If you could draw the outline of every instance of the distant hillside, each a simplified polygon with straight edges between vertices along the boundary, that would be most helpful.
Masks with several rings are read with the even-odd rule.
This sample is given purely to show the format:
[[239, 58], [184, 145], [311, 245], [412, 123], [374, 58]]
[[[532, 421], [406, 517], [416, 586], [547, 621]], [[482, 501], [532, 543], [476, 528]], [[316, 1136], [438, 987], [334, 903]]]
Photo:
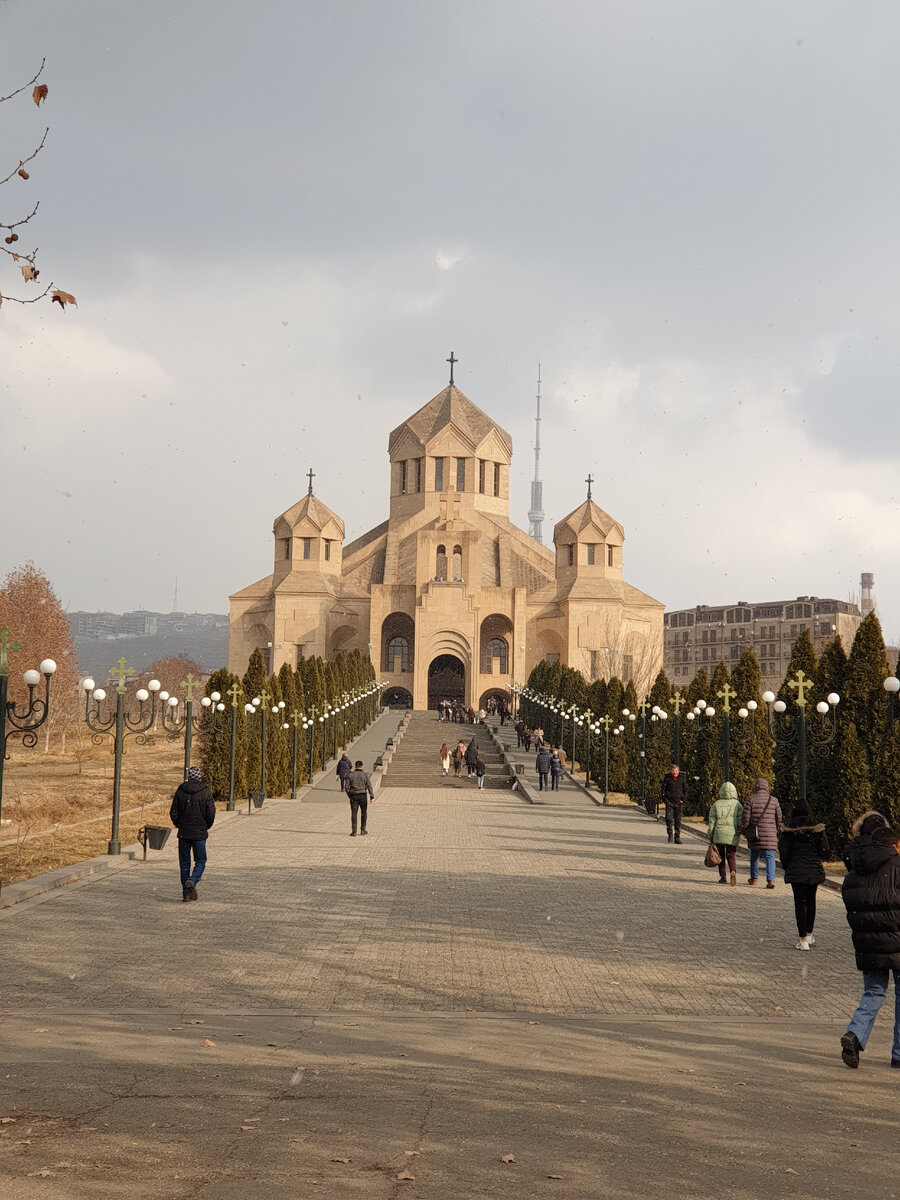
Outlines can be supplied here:
[[193, 659], [208, 672], [227, 665], [228, 629], [202, 629], [183, 633], [171, 633], [100, 640], [79, 635], [75, 639], [80, 665], [83, 671], [99, 680], [106, 677], [108, 670], [123, 656], [136, 671], [141, 671], [160, 658], [185, 654]]

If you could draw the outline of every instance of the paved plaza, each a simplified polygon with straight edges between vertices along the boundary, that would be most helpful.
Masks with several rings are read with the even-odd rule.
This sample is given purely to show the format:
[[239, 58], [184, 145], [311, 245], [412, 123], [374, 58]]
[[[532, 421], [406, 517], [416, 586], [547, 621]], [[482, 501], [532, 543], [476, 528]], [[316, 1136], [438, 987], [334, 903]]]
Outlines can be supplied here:
[[[860, 989], [840, 897], [822, 889], [815, 953], [795, 952], [790, 888], [760, 889], [720, 887], [703, 865], [700, 840], [668, 847], [663, 829], [634, 809], [598, 808], [572, 788], [531, 806], [514, 792], [445, 786], [436, 770], [433, 788], [384, 788], [370, 810], [369, 837], [349, 838], [349, 807], [329, 776], [301, 802], [277, 801], [214, 832], [199, 904], [182, 904], [174, 851], [5, 910], [1, 919], [0, 1197], [26, 1200], [139, 1197], [191, 1200], [371, 1197], [793, 1197], [894, 1196], [891, 1145], [900, 1081], [888, 1068], [891, 1022], [883, 1015], [858, 1073], [843, 1068], [836, 1047]], [[383, 722], [363, 739], [367, 765], [386, 732]]]

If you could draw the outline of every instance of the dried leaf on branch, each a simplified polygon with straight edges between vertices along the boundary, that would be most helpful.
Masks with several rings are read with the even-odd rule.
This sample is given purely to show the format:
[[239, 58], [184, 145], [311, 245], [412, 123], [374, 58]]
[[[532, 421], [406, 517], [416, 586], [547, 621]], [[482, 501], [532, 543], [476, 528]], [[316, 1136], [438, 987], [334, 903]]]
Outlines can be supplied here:
[[32, 95], [34, 103], [38, 106], [44, 101], [46, 100], [48, 93], [48, 86], [45, 84], [40, 84], [35, 86]]
[[69, 303], [77, 308], [77, 302], [74, 296], [59, 289], [54, 289], [51, 298], [51, 302], [59, 303], [63, 309]]
[[26, 263], [20, 267], [24, 281], [36, 281], [39, 275], [39, 270], [30, 264]]

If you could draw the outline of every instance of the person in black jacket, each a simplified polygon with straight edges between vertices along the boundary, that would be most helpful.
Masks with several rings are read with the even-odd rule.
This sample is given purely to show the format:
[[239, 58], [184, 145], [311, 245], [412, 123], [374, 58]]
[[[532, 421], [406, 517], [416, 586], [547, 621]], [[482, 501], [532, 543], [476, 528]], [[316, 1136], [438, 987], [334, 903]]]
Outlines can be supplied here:
[[809, 809], [798, 801], [794, 808], [790, 825], [782, 828], [778, 840], [779, 857], [784, 869], [784, 880], [792, 886], [799, 939], [796, 945], [797, 950], [808, 951], [815, 942], [813, 932], [816, 913], [816, 892], [819, 885], [825, 881], [825, 872], [821, 862], [828, 857], [828, 844], [823, 823], [815, 823]]
[[546, 748], [541, 746], [536, 757], [535, 768], [538, 774], [539, 784], [539, 791], [548, 790], [548, 777], [551, 767], [551, 758], [550, 754]]
[[[665, 806], [665, 814], [668, 842], [673, 843], [673, 831], [675, 844], [681, 844], [681, 826], [684, 800], [686, 796], [685, 782], [681, 775], [678, 765], [673, 763], [664, 777], [661, 786], [661, 799]], [[650, 815], [655, 815], [655, 806]], [[650, 802], [648, 798], [648, 812]]]
[[889, 977], [893, 975], [895, 991], [895, 1017], [890, 1067], [900, 1068], [900, 916], [900, 834], [882, 822], [879, 826], [874, 819], [881, 814], [871, 814], [864, 821], [859, 835], [850, 843], [845, 860], [849, 869], [841, 889], [852, 936], [857, 968], [863, 973], [863, 995], [846, 1032], [841, 1038], [841, 1056], [847, 1067], [858, 1068], [860, 1054], [865, 1048], [877, 1014], [885, 1000]]
[[[175, 792], [170, 810], [170, 819], [178, 831], [179, 859], [183, 892], [183, 901], [196, 901], [198, 897], [196, 886], [204, 872], [207, 860], [206, 844], [208, 833], [214, 822], [216, 813], [213, 795], [203, 783], [200, 768], [192, 766], [188, 770], [188, 778]], [[193, 870], [191, 863], [193, 854]]]

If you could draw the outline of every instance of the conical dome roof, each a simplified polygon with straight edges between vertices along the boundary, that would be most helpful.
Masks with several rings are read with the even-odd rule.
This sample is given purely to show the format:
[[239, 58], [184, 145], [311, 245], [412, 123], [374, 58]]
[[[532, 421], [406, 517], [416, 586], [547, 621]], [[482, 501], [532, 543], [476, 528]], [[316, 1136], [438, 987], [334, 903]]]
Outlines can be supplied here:
[[479, 445], [492, 431], [496, 432], [508, 451], [512, 454], [512, 438], [454, 385], [449, 385], [399, 426], [390, 433], [388, 446], [389, 454], [405, 432], [410, 432], [424, 446], [443, 428], [452, 425], [475, 446]]
[[592, 527], [598, 529], [605, 537], [614, 529], [624, 538], [624, 530], [618, 522], [591, 500], [587, 500], [571, 513], [556, 524], [554, 528], [554, 543], [564, 527], [570, 529], [576, 536], [584, 530]]

